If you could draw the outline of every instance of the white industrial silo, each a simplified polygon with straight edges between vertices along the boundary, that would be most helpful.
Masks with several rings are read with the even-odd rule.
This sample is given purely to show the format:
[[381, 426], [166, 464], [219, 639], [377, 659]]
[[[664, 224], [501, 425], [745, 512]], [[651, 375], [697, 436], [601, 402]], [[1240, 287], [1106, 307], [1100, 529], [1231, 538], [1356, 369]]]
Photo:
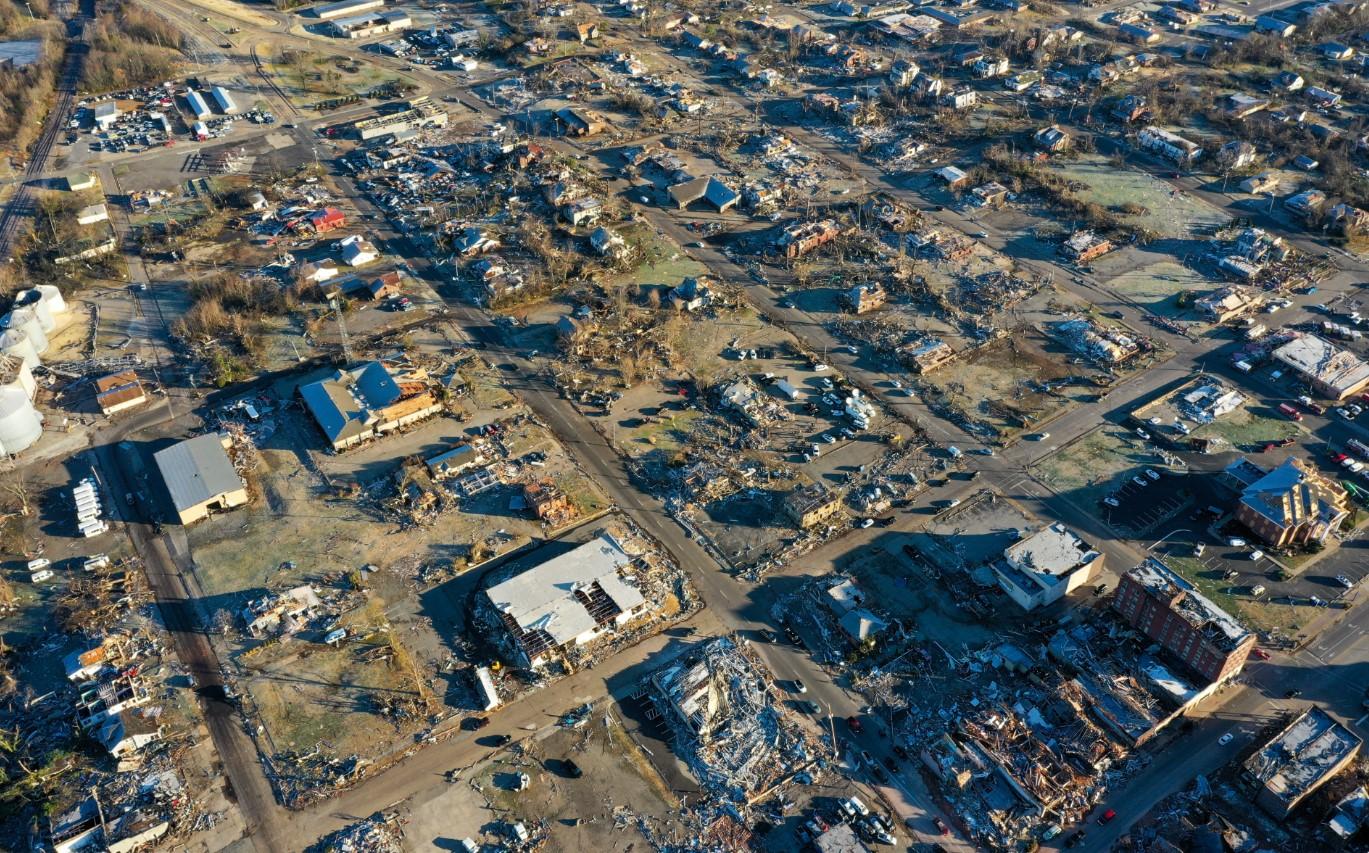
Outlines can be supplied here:
[[36, 352], [40, 355], [46, 351], [48, 346], [48, 340], [36, 311], [28, 307], [15, 307], [11, 312], [0, 319], [0, 327], [12, 329], [22, 329], [28, 336]]
[[31, 368], [36, 367], [41, 363], [36, 349], [25, 331], [17, 329], [0, 329], [0, 355], [20, 359]]
[[64, 316], [69, 312], [69, 308], [63, 297], [59, 288], [53, 285], [43, 284], [34, 287], [42, 296], [43, 302], [47, 305], [50, 313], [59, 324], [63, 321]]
[[0, 391], [6, 388], [16, 387], [24, 391], [28, 400], [33, 400], [37, 391], [37, 383], [28, 365], [22, 359], [4, 356], [0, 356]]
[[15, 454], [22, 452], [38, 441], [42, 433], [42, 417], [22, 389], [13, 387], [2, 387], [0, 391], [0, 453]]
[[35, 312], [39, 319], [44, 333], [52, 332], [57, 326], [48, 304], [44, 302], [42, 295], [37, 289], [27, 289], [15, 294], [15, 306], [29, 309]]

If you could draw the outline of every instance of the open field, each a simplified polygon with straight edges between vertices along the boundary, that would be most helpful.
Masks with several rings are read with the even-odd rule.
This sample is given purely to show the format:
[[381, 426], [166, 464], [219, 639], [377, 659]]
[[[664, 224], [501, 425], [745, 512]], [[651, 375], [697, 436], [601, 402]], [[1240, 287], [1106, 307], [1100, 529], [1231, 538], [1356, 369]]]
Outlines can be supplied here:
[[1177, 296], [1185, 291], [1195, 291], [1201, 294], [1211, 289], [1213, 283], [1200, 273], [1172, 260], [1158, 260], [1138, 267], [1134, 265], [1117, 275], [1107, 280], [1107, 287], [1151, 312], [1163, 316], [1177, 316], [1186, 313], [1177, 306]]
[[1209, 232], [1228, 221], [1230, 217], [1192, 196], [1176, 191], [1164, 181], [1138, 170], [1118, 167], [1109, 159], [1098, 155], [1081, 155], [1076, 158], [1053, 160], [1049, 168], [1070, 180], [1080, 182], [1088, 187], [1078, 193], [1081, 198], [1097, 203], [1114, 212], [1120, 212], [1123, 205], [1134, 204], [1144, 208], [1144, 213], [1124, 217], [1127, 223], [1152, 231], [1164, 237], [1188, 238], [1197, 233]]

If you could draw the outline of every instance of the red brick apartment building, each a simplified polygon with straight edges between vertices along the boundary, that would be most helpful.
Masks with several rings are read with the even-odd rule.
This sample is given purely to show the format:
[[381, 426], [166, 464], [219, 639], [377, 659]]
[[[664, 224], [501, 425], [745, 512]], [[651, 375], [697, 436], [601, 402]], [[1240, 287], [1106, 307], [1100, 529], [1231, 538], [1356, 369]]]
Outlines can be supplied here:
[[1231, 678], [1240, 671], [1255, 642], [1255, 636], [1235, 619], [1196, 591], [1193, 587], [1162, 563], [1152, 558], [1123, 575], [1111, 605], [1126, 621], [1149, 637], [1211, 683]]

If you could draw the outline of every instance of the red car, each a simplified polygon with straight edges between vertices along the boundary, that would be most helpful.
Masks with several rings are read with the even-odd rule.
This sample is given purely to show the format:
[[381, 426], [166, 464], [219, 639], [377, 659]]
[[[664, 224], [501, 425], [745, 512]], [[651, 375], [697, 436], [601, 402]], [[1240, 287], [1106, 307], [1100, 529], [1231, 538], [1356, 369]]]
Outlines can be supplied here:
[[1251, 654], [1259, 660], [1270, 660], [1270, 654], [1261, 648], [1256, 647], [1252, 649]]
[[1101, 825], [1107, 824], [1117, 816], [1115, 810], [1109, 808], [1098, 818], [1097, 823]]
[[859, 718], [855, 716], [849, 716], [846, 721], [849, 727], [852, 732], [859, 733], [863, 731], [863, 726]]
[[1333, 461], [1337, 463], [1343, 462], [1344, 460], [1348, 458], [1347, 454], [1341, 453], [1334, 453], [1332, 456]]
[[934, 817], [933, 822], [940, 834], [945, 835], [949, 835], [949, 828], [945, 822], [939, 817]]

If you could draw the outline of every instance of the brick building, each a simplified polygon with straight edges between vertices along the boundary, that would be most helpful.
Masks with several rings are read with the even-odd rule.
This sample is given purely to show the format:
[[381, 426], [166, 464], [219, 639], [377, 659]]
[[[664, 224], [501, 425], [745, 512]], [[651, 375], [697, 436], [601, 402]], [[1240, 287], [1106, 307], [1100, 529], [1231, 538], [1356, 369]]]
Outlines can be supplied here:
[[1243, 486], [1234, 516], [1265, 543], [1279, 548], [1316, 541], [1321, 542], [1344, 521], [1350, 512], [1348, 492], [1335, 481], [1325, 477], [1311, 465], [1291, 458], [1272, 470], [1265, 469], [1248, 458], [1243, 458], [1226, 469], [1227, 475]]
[[1151, 558], [1122, 576], [1112, 603], [1113, 608], [1128, 622], [1210, 682], [1223, 681], [1238, 674], [1255, 642], [1255, 635], [1158, 560]]

